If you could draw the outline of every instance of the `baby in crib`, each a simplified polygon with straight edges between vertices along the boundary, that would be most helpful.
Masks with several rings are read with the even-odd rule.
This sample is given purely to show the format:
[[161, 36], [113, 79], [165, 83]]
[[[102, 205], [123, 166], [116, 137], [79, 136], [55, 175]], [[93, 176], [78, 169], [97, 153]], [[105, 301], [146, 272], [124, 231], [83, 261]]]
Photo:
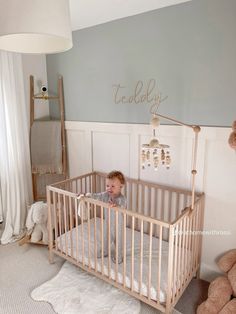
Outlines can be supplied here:
[[[95, 199], [99, 200], [106, 203], [109, 203], [111, 207], [119, 206], [118, 207], [126, 208], [127, 204], [126, 198], [121, 192], [122, 188], [125, 183], [125, 178], [121, 171], [112, 171], [107, 174], [106, 181], [106, 191], [99, 193], [87, 193], [86, 196]], [[115, 216], [115, 211], [111, 209], [110, 222], [110, 229], [111, 257], [113, 262], [116, 263], [116, 239]], [[123, 215], [120, 213], [118, 213], [118, 263], [122, 263], [123, 259], [122, 250], [122, 243]], [[105, 219], [103, 232], [104, 236], [104, 257], [108, 255], [108, 229], [107, 231], [108, 223], [108, 209], [104, 207], [104, 217]], [[98, 252], [98, 257], [101, 257], [101, 252]]]

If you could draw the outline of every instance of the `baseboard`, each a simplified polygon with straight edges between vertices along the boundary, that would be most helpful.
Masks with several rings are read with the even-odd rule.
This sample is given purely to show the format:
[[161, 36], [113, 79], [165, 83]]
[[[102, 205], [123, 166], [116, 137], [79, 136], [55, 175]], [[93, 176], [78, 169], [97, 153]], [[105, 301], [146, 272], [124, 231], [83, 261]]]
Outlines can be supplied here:
[[209, 282], [210, 282], [216, 278], [217, 277], [221, 275], [223, 274], [215, 267], [216, 268], [214, 268], [206, 264], [202, 263], [201, 266], [200, 274], [200, 278]]

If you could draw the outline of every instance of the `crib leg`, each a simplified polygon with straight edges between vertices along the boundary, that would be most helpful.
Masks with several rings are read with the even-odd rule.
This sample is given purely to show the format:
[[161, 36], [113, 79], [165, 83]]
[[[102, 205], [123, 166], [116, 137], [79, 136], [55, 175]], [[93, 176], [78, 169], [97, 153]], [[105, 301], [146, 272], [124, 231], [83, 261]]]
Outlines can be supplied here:
[[165, 312], [165, 314], [173, 314], [174, 308], [170, 306], [167, 306]]
[[54, 257], [54, 253], [49, 249], [49, 263], [51, 264], [55, 263]]
[[198, 268], [198, 269], [195, 276], [196, 279], [200, 279], [200, 268]]

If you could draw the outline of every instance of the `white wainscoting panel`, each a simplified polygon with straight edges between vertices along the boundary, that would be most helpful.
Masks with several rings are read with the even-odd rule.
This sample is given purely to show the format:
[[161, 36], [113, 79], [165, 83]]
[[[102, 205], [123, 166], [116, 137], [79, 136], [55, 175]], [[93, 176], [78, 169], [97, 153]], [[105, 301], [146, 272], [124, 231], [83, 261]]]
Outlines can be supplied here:
[[91, 142], [92, 144], [91, 137], [91, 132], [86, 129], [82, 128], [75, 122], [71, 122], [68, 127], [66, 123], [67, 146], [67, 151], [69, 171], [69, 176], [74, 177], [82, 174], [87, 173], [92, 171], [92, 159]]
[[122, 172], [129, 176], [130, 176], [130, 139], [129, 134], [114, 133], [102, 132], [98, 132], [94, 131], [92, 134], [92, 138], [93, 164], [93, 168], [99, 171], [111, 172], [111, 170], [117, 170], [122, 169]]
[[[172, 159], [171, 168], [167, 170], [161, 168], [156, 172], [151, 168], [142, 171], [140, 159], [141, 144], [149, 142], [152, 134], [150, 125], [109, 123], [75, 122], [66, 121], [69, 168], [71, 177], [95, 170], [106, 172], [115, 169], [120, 170], [127, 176], [174, 186], [191, 189], [192, 156], [194, 132], [189, 128], [171, 125], [161, 125], [158, 129], [158, 138], [161, 143], [169, 144]], [[236, 247], [236, 186], [235, 182], [236, 168], [236, 153], [228, 146], [228, 138], [232, 128], [202, 127], [199, 137], [197, 160], [196, 190], [204, 192], [206, 196], [202, 260], [202, 277], [206, 279], [212, 279], [218, 271], [215, 261], [223, 252]]]

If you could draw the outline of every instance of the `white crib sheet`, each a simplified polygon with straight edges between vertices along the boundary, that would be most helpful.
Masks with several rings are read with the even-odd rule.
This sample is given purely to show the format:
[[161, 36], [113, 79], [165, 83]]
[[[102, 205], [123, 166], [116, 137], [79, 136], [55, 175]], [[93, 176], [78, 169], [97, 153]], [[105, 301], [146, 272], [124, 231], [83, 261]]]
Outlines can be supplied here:
[[[81, 231], [82, 225], [79, 225], [77, 229], [75, 228], [63, 234], [57, 238], [58, 249], [81, 262], [82, 262], [82, 240]], [[157, 300], [158, 265], [159, 253], [159, 239], [152, 237], [152, 266], [150, 295], [152, 300]], [[160, 288], [160, 292], [158, 292], [158, 297], [161, 303], [166, 301], [167, 279], [168, 257], [168, 242], [162, 240], [162, 250]], [[142, 292], [143, 295], [148, 296], [148, 280], [149, 258], [149, 235], [143, 233], [143, 247]], [[140, 232], [134, 230], [134, 291], [139, 292], [140, 245]], [[131, 240], [132, 232], [130, 228], [126, 228], [126, 273], [125, 282], [127, 287], [131, 288]], [[88, 223], [83, 222], [83, 226], [84, 230], [83, 234], [84, 248], [84, 261], [85, 265], [89, 266], [89, 259]], [[90, 219], [90, 265], [93, 270], [95, 268], [94, 249], [94, 219]], [[100, 249], [100, 218], [96, 218], [97, 251]], [[123, 263], [118, 265], [118, 282], [123, 284]], [[104, 257], [104, 274], [108, 276], [108, 257]], [[115, 280], [115, 271], [116, 265], [111, 260], [111, 278]], [[97, 271], [101, 272], [101, 258], [97, 258]], [[76, 256], [76, 241], [78, 241], [78, 256]], [[66, 241], [68, 249], [66, 253]]]

